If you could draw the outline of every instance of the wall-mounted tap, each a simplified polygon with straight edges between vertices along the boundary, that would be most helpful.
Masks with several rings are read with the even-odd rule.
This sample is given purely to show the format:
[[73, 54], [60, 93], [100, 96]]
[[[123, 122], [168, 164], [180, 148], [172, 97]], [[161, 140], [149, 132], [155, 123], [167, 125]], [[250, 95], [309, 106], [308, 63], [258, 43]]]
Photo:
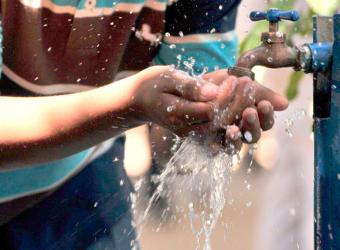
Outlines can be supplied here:
[[235, 67], [229, 69], [229, 71], [232, 75], [241, 76], [248, 76], [254, 80], [254, 74], [251, 70], [254, 66], [258, 65], [271, 68], [290, 67], [299, 68], [298, 57], [298, 49], [289, 47], [286, 43], [286, 34], [279, 31], [279, 22], [282, 20], [286, 20], [297, 21], [299, 18], [299, 13], [296, 11], [281, 11], [277, 9], [270, 9], [267, 13], [255, 11], [250, 13], [250, 19], [253, 21], [258, 21], [265, 20], [269, 21], [269, 32], [263, 32], [261, 37], [262, 43], [260, 46], [246, 52], [240, 56]]
[[317, 72], [324, 71], [329, 67], [331, 56], [332, 44], [307, 44], [297, 47], [291, 47], [286, 44], [286, 34], [279, 31], [279, 22], [282, 20], [298, 21], [299, 17], [299, 13], [296, 11], [283, 11], [276, 9], [270, 9], [267, 13], [255, 11], [250, 13], [250, 19], [253, 21], [258, 21], [265, 20], [269, 21], [269, 32], [263, 32], [261, 37], [262, 43], [260, 46], [246, 52], [239, 57], [236, 66], [229, 69], [229, 73], [236, 76], [247, 76], [254, 79], [254, 74], [252, 71], [253, 66], [264, 66], [270, 68], [292, 67], [296, 70], [303, 70], [306, 72]]
[[313, 43], [305, 44], [301, 46], [289, 47], [285, 42], [286, 36], [278, 31], [278, 21], [283, 20], [297, 21], [299, 17], [297, 11], [280, 11], [276, 9], [270, 9], [267, 13], [257, 12], [252, 12], [250, 16], [252, 21], [269, 20], [269, 32], [262, 33], [262, 45], [241, 55], [235, 67], [229, 69], [229, 73], [236, 76], [247, 76], [254, 79], [254, 74], [251, 70], [254, 66], [259, 65], [272, 68], [287, 67], [292, 67], [296, 70], [302, 70], [307, 73], [314, 73], [313, 81], [314, 125], [315, 167], [314, 172], [314, 230], [315, 250], [324, 250], [339, 249], [340, 243], [340, 141], [340, 20], [340, 13], [332, 17], [320, 16], [313, 16]]

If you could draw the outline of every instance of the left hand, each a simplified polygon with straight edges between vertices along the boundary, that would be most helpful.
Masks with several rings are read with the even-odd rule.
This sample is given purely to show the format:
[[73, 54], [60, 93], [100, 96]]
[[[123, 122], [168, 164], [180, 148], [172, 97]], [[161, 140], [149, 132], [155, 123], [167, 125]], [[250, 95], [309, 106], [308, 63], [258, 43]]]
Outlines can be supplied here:
[[215, 107], [218, 112], [215, 115], [215, 125], [217, 129], [221, 128], [225, 129], [225, 138], [226, 142], [234, 146], [238, 151], [242, 145], [242, 141], [245, 143], [256, 143], [260, 138], [262, 130], [266, 131], [272, 128], [274, 124], [274, 111], [279, 111], [284, 110], [288, 107], [288, 103], [287, 99], [269, 89], [246, 77], [237, 78], [228, 74], [227, 70], [219, 70], [203, 76], [204, 80], [217, 84], [220, 88], [219, 93], [214, 102]]

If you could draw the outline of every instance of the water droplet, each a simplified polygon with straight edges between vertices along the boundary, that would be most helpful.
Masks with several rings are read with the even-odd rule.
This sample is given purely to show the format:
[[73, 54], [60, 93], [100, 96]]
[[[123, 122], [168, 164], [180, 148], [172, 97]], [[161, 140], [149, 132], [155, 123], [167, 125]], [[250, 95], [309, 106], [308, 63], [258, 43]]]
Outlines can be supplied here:
[[120, 180], [120, 186], [123, 186], [124, 184], [124, 180]]
[[223, 6], [221, 5], [220, 4], [218, 9], [221, 10], [223, 9]]
[[286, 134], [290, 137], [293, 137], [292, 128], [297, 120], [301, 120], [305, 117], [307, 116], [307, 112], [303, 109], [298, 109], [300, 110], [295, 111], [292, 118], [289, 118], [284, 121], [284, 125]]
[[276, 36], [279, 38], [283, 37], [283, 33], [279, 31], [277, 33], [276, 31]]
[[98, 202], [95, 202], [93, 206], [95, 209], [98, 205]]
[[247, 142], [251, 143], [249, 142], [252, 142], [252, 138], [253, 140], [252, 135], [249, 131], [246, 131], [244, 134], [244, 138]]
[[188, 206], [189, 209], [193, 209], [193, 203], [191, 201]]
[[174, 106], [168, 106], [167, 108], [167, 112], [169, 112], [169, 113], [173, 111], [174, 110]]

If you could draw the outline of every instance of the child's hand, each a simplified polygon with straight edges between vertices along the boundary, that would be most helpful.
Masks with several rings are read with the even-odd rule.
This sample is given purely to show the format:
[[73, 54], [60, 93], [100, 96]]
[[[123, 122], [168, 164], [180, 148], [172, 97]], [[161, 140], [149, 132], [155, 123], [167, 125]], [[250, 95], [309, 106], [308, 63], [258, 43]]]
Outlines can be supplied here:
[[219, 87], [215, 84], [203, 81], [199, 82], [188, 74], [181, 71], [175, 70], [167, 66], [155, 66], [142, 71], [136, 75], [140, 79], [140, 83], [137, 88], [133, 103], [133, 107], [138, 114], [138, 118], [144, 121], [150, 121], [171, 130], [179, 136], [186, 136], [190, 131], [202, 130], [202, 124], [207, 124], [212, 121], [214, 117], [212, 101], [217, 97]]
[[220, 85], [219, 94], [214, 102], [217, 113], [215, 113], [215, 126], [226, 129], [226, 138], [229, 142], [231, 141], [238, 149], [242, 144], [241, 138], [246, 143], [254, 143], [258, 141], [261, 135], [261, 130], [267, 130], [271, 129], [274, 123], [274, 111], [280, 111], [285, 109], [288, 107], [288, 103], [287, 99], [277, 94], [271, 90], [246, 77], [238, 78], [233, 76], [229, 76], [226, 70], [221, 70], [204, 75], [206, 80], [214, 83]]

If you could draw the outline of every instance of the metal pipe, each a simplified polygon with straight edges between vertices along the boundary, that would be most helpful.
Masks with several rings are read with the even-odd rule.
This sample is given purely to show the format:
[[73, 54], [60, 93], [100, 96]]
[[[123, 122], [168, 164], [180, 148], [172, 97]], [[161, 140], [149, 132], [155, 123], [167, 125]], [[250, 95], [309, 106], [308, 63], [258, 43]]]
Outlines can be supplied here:
[[[314, 230], [315, 234], [315, 250], [331, 250], [339, 249], [340, 245], [340, 15], [334, 15], [334, 44], [332, 51], [333, 57], [331, 69], [325, 73], [319, 73], [315, 74], [314, 86], [314, 108], [315, 158], [315, 177], [314, 182], [315, 212], [315, 226]], [[322, 32], [327, 34], [329, 25], [329, 19], [315, 17], [314, 20], [315, 29], [314, 34], [314, 43], [325, 42], [330, 42], [333, 37], [327, 39], [324, 34], [317, 34]], [[325, 96], [320, 102], [320, 96]]]

